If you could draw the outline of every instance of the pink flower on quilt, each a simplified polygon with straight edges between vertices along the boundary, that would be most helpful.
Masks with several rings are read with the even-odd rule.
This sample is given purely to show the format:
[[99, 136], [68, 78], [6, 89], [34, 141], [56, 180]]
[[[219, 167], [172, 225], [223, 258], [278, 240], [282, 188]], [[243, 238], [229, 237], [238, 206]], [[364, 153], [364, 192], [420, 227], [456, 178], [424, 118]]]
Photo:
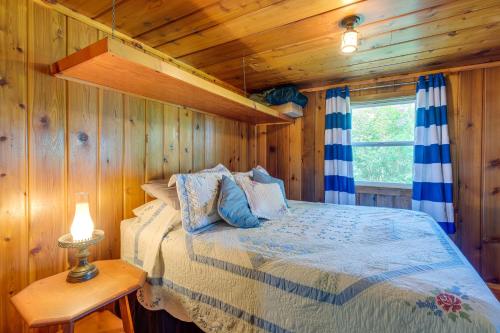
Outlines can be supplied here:
[[454, 312], [458, 312], [460, 311], [462, 307], [462, 303], [461, 299], [456, 296], [446, 293], [441, 293], [436, 296], [436, 302], [441, 308], [447, 312], [451, 311]]

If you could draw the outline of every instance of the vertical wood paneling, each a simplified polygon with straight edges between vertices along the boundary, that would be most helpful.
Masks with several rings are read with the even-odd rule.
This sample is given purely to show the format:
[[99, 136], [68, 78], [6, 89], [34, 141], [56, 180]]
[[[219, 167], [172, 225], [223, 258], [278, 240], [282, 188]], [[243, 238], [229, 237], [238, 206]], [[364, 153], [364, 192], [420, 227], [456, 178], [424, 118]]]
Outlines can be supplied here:
[[489, 280], [493, 280], [500, 281], [500, 95], [498, 87], [498, 82], [500, 82], [500, 67], [484, 69], [484, 101], [483, 156], [483, 169], [482, 226], [483, 254], [481, 262], [483, 277]]
[[164, 160], [163, 156], [164, 146], [163, 148], [164, 140], [163, 136], [164, 134], [164, 115], [163, 104], [153, 101], [146, 101], [146, 177], [146, 181], [154, 179], [163, 179], [163, 166]]
[[164, 154], [165, 158], [164, 165], [164, 177], [168, 179], [173, 174], [179, 172], [179, 107], [171, 104], [166, 104], [164, 111]]
[[185, 108], [181, 108], [179, 115], [179, 139], [180, 155], [179, 159], [180, 167], [180, 172], [187, 173], [192, 172], [193, 166], [193, 132], [192, 128], [193, 120], [193, 111]]
[[131, 210], [145, 202], [145, 195], [139, 186], [147, 179], [168, 177], [173, 173], [211, 167], [220, 162], [237, 169], [249, 167], [250, 143], [247, 124], [200, 113], [174, 105], [163, 104], [58, 79], [48, 75], [48, 65], [105, 35], [95, 29], [29, 1], [0, 0], [0, 265], [0, 332], [23, 332], [21, 320], [8, 301], [8, 296], [17, 292], [29, 282], [61, 271], [66, 268], [67, 251], [57, 247], [57, 238], [68, 231], [73, 216], [75, 192], [89, 192], [91, 212], [96, 228], [104, 230], [106, 238], [93, 249], [96, 259], [118, 258], [120, 254], [120, 221], [132, 215]]
[[268, 172], [274, 177], [278, 177], [278, 157], [277, 153], [278, 137], [278, 133], [277, 133], [279, 125], [272, 125], [267, 127], [267, 165], [266, 167]]
[[28, 224], [26, 210], [27, 178], [26, 134], [27, 106], [27, 59], [26, 2], [22, 1], [0, 1], [0, 21], [5, 25], [4, 29], [0, 28], [0, 83], [0, 158], [0, 332], [11, 333], [23, 332], [20, 317], [8, 299], [28, 284]]
[[29, 99], [28, 108], [30, 112], [29, 127], [29, 214], [30, 230], [29, 259], [30, 282], [50, 275], [65, 269], [65, 252], [57, 247], [57, 238], [68, 231], [66, 227], [66, 163], [65, 159], [66, 103], [66, 82], [48, 75], [48, 65], [66, 55], [66, 17], [60, 14], [29, 2], [29, 11], [30, 29], [28, 33], [28, 75]]
[[315, 119], [315, 163], [315, 201], [320, 202], [324, 202], [324, 144], [325, 114], [325, 108], [326, 104], [324, 91], [318, 94], [318, 98], [315, 110], [316, 114]]
[[301, 200], [302, 196], [302, 188], [301, 190], [302, 182], [302, 134], [302, 130], [303, 119], [296, 119], [294, 123], [289, 126], [289, 161], [290, 165], [289, 170], [289, 198], [295, 200]]
[[257, 164], [263, 166], [261, 167], [267, 168], [268, 149], [267, 140], [267, 126], [263, 125], [257, 125], [256, 128], [256, 140], [257, 152], [256, 156], [257, 160]]
[[[67, 142], [68, 146], [67, 167], [67, 213], [68, 211], [66, 230], [70, 229], [75, 210], [75, 192], [85, 192], [89, 194], [89, 202], [90, 212], [95, 224], [99, 226], [97, 203], [98, 199], [98, 134], [98, 88], [73, 82], [67, 82]], [[68, 17], [67, 24], [68, 33], [67, 54], [70, 54], [96, 41], [99, 33], [96, 29]], [[74, 259], [71, 255], [69, 262], [70, 266], [74, 264]], [[94, 246], [90, 251], [94, 253]]]
[[249, 143], [248, 138], [249, 132], [248, 134], [249, 125], [246, 123], [239, 122], [239, 139], [236, 141], [239, 146], [239, 162], [238, 171], [246, 171], [250, 169], [248, 161], [249, 155]]
[[248, 163], [248, 168], [250, 168], [257, 165], [257, 126], [253, 125], [249, 125], [248, 139], [249, 141], [249, 153], [248, 157], [249, 159]]
[[[458, 114], [459, 104], [459, 95], [460, 73], [452, 73], [447, 76], [447, 91], [448, 125], [451, 161], [458, 161], [457, 139], [459, 134], [457, 132], [459, 125], [459, 118]], [[455, 221], [459, 221], [458, 208], [460, 204], [459, 199], [459, 190], [458, 167], [458, 163], [452, 163], [453, 189], [453, 199], [455, 207]], [[457, 231], [452, 237], [456, 244], [459, 246], [461, 245], [461, 223], [456, 223]]]
[[460, 96], [458, 116], [459, 116], [459, 132], [461, 133], [458, 143], [460, 150], [458, 157], [459, 173], [460, 219], [462, 234], [462, 250], [474, 267], [479, 271], [481, 267], [481, 182], [482, 138], [483, 92], [483, 70], [475, 70], [462, 73], [460, 79]]
[[318, 102], [318, 93], [307, 93], [308, 103], [304, 109], [303, 126], [303, 130], [304, 134], [302, 144], [302, 159], [303, 163], [302, 170], [302, 200], [311, 201], [315, 200], [315, 155], [315, 130], [316, 106]]
[[216, 163], [224, 163], [224, 157], [225, 147], [228, 143], [224, 140], [226, 139], [224, 134], [225, 128], [225, 120], [222, 118], [217, 117], [215, 121], [215, 159]]
[[228, 119], [224, 119], [224, 129], [222, 134], [223, 138], [223, 158], [222, 163], [228, 167], [230, 171], [235, 171], [234, 166], [234, 142], [233, 138], [234, 134], [234, 125], [233, 121]]
[[216, 158], [215, 135], [215, 117], [210, 115], [205, 115], [205, 136], [204, 140], [205, 152], [205, 168], [210, 168], [216, 165]]
[[140, 98], [129, 96], [125, 96], [124, 105], [124, 177], [124, 217], [129, 218], [133, 216], [132, 210], [144, 203], [145, 199], [144, 191], [139, 187], [144, 183], [145, 177], [145, 100]]
[[290, 152], [289, 135], [289, 131], [290, 125], [276, 125], [277, 143], [276, 147], [277, 153], [277, 169], [276, 171], [277, 177], [283, 180], [285, 188], [286, 196], [290, 198]]
[[105, 239], [98, 244], [98, 258], [105, 259], [118, 258], [120, 253], [120, 244], [119, 239], [118, 224], [123, 218], [123, 155], [124, 100], [123, 95], [116, 92], [104, 90], [100, 90], [99, 95], [99, 109], [100, 147], [99, 174], [99, 209], [98, 207], [99, 222], [95, 226], [105, 231]]
[[194, 171], [198, 171], [205, 168], [205, 115], [198, 112], [194, 112], [193, 115], [193, 168]]

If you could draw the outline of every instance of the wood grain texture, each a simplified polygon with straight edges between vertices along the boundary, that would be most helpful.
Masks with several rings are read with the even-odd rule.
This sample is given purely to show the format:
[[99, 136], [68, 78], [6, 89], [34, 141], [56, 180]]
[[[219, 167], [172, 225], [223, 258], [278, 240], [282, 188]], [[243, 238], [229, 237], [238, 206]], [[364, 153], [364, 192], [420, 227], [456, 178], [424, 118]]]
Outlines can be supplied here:
[[179, 107], [174, 105], [169, 104], [165, 104], [164, 109], [164, 153], [165, 158], [164, 165], [164, 177], [168, 179], [173, 173], [178, 173], [180, 169], [179, 160]]
[[193, 144], [192, 156], [193, 170], [197, 171], [201, 170], [205, 168], [205, 115], [197, 112], [193, 112], [192, 136]]
[[145, 100], [140, 98], [129, 96], [125, 96], [124, 105], [124, 169], [123, 173], [124, 199], [124, 217], [127, 218], [133, 217], [132, 209], [136, 208], [144, 203], [145, 197], [144, 191], [139, 187], [145, 182]]
[[29, 260], [30, 282], [53, 274], [62, 270], [66, 267], [65, 260], [66, 252], [57, 247], [57, 238], [67, 232], [66, 187], [66, 86], [64, 82], [48, 75], [48, 65], [66, 54], [67, 33], [66, 26], [66, 18], [62, 15], [41, 7], [29, 2], [28, 16], [31, 23], [28, 33], [28, 71], [29, 147], [29, 222], [30, 228]]
[[0, 29], [0, 81], [4, 82], [0, 86], [0, 319], [0, 332], [13, 333], [24, 331], [16, 311], [8, 300], [10, 296], [14, 295], [28, 284], [28, 225], [26, 200], [28, 192], [27, 183], [27, 144], [26, 140], [27, 128], [27, 33], [26, 29], [27, 19], [27, 11], [26, 2], [16, 1], [0, 1], [0, 20], [8, 29]]
[[105, 239], [98, 244], [98, 258], [103, 259], [117, 258], [120, 254], [120, 236], [117, 230], [118, 226], [117, 223], [123, 219], [124, 204], [123, 183], [123, 164], [124, 152], [123, 148], [124, 136], [124, 96], [116, 92], [99, 90], [99, 95], [100, 110], [99, 119], [100, 136], [99, 173], [99, 220], [97, 225], [105, 232]]
[[498, 92], [498, 83], [500, 79], [500, 67], [484, 69], [484, 106], [483, 137], [482, 196], [481, 237], [483, 244], [482, 251], [481, 270], [485, 279], [496, 282], [500, 281], [500, 266], [499, 262], [500, 254], [500, 129], [500, 118], [499, 114], [500, 102], [500, 95]]
[[216, 152], [215, 129], [215, 118], [210, 115], [205, 115], [205, 136], [204, 140], [205, 150], [205, 167], [208, 168], [214, 167], [216, 164]]
[[164, 159], [163, 155], [164, 147], [164, 108], [162, 103], [147, 100], [146, 105], [146, 181], [154, 179], [163, 179], [163, 167]]
[[181, 108], [179, 115], [179, 141], [180, 159], [179, 157], [180, 172], [185, 173], [191, 173], [193, 170], [193, 132], [192, 128], [193, 120], [193, 111], [185, 108]]
[[481, 165], [482, 155], [483, 107], [483, 84], [484, 74], [483, 70], [476, 70], [467, 72], [461, 74], [460, 81], [460, 107], [458, 116], [460, 117], [459, 126], [460, 137], [458, 143], [460, 149], [458, 162], [459, 168], [459, 191], [461, 211], [460, 220], [462, 231], [462, 250], [474, 267], [479, 271], [481, 267], [481, 196], [482, 188], [481, 179], [482, 169]]
[[[115, 92], [63, 81], [48, 75], [48, 65], [54, 61], [98, 38], [104, 37], [105, 33], [31, 1], [0, 1], [0, 163], [0, 317], [0, 332], [21, 333], [25, 328], [8, 299], [31, 282], [67, 269], [68, 252], [57, 247], [57, 238], [68, 231], [73, 216], [74, 192], [86, 191], [90, 193], [91, 213], [96, 227], [105, 231], [105, 239], [92, 249], [95, 259], [119, 258], [120, 252], [120, 221], [131, 216], [131, 210], [145, 201], [145, 195], [139, 186], [149, 179], [165, 178], [184, 169], [188, 171], [234, 160], [233, 165], [235, 169], [251, 167], [242, 158], [243, 153], [250, 150], [250, 143], [245, 132], [249, 125], [178, 106], [149, 101]], [[231, 147], [227, 154], [217, 155], [216, 136], [223, 142], [228, 138]], [[39, 332], [56, 332], [55, 328]], [[217, 130], [216, 123], [222, 124]]]
[[[351, 1], [259, 0], [214, 1], [210, 0], [180, 1], [154, 1], [138, 0], [119, 3], [116, 14], [118, 31], [135, 37], [144, 44], [173, 56], [178, 61], [185, 62], [235, 86], [243, 88], [242, 67], [242, 58], [245, 58], [247, 88], [254, 90], [286, 83], [295, 83], [309, 85], [324, 81], [334, 82], [358, 79], [419, 70], [446, 68], [452, 65], [490, 62], [500, 59], [500, 40], [498, 32], [500, 6], [496, 0], [417, 0], [397, 1], [389, 0]], [[363, 21], [357, 29], [361, 35], [358, 52], [347, 56], [340, 52], [341, 35], [344, 30], [340, 24], [341, 19], [352, 14], [362, 15]], [[64, 5], [97, 18], [101, 22], [111, 25], [111, 13], [109, 9], [99, 14], [103, 7], [109, 6], [109, 0], [100, 5], [97, 0], [83, 4], [81, 0], [63, 0]]]
[[315, 133], [314, 131], [315, 139], [314, 149], [315, 167], [315, 171], [314, 175], [315, 181], [315, 201], [320, 202], [324, 202], [324, 147], [325, 137], [324, 133], [325, 123], [325, 115], [326, 107], [325, 92], [319, 92], [318, 94], [316, 107], [314, 111], [316, 113], [315, 120]]
[[[89, 194], [89, 201], [90, 213], [96, 226], [102, 226], [98, 222], [98, 146], [99, 142], [98, 129], [98, 89], [93, 87], [73, 82], [68, 82], [67, 87], [67, 143], [68, 147], [67, 166], [68, 170], [67, 179], [67, 224], [64, 230], [69, 230], [74, 216], [76, 195], [77, 192], [85, 192]], [[97, 30], [72, 19], [67, 19], [68, 34], [67, 53], [72, 53], [97, 40], [98, 36]], [[68, 265], [74, 265], [74, 258], [70, 256]], [[95, 253], [95, 248], [91, 248], [91, 253]]]
[[303, 126], [302, 156], [302, 199], [306, 201], [314, 201], [315, 185], [315, 161], [314, 157], [315, 147], [315, 137], [316, 127], [315, 129], [316, 106], [318, 102], [318, 93], [307, 93], [308, 103], [304, 109]]
[[162, 102], [179, 104], [221, 116], [247, 122], [258, 123], [286, 122], [291, 121], [288, 117], [265, 105], [261, 104], [223, 87], [199, 77], [191, 71], [184, 70], [155, 56], [151, 55], [136, 47], [125, 44], [111, 37], [106, 37], [94, 43], [53, 63], [50, 67], [51, 74], [63, 79], [92, 85]]
[[295, 120], [293, 124], [289, 125], [289, 158], [288, 158], [290, 167], [289, 168], [289, 198], [295, 200], [302, 200], [302, 160], [303, 120], [304, 119], [300, 118]]

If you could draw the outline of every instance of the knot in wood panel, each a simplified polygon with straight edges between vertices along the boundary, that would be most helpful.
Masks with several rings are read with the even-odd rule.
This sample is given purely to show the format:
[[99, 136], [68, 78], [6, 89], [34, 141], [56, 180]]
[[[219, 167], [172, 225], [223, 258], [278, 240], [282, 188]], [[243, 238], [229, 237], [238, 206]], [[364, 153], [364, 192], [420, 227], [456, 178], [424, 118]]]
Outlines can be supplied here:
[[87, 142], [89, 138], [87, 134], [84, 132], [78, 132], [77, 136], [79, 141], [82, 143], [86, 143]]

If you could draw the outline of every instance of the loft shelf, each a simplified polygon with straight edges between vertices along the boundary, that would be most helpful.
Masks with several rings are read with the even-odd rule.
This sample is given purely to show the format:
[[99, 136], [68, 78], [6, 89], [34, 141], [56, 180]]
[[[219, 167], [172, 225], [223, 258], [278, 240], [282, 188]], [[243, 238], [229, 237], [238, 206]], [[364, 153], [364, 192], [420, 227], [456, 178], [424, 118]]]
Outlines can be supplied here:
[[291, 122], [290, 118], [269, 107], [265, 106], [177, 67], [156, 57], [127, 45], [116, 39], [105, 38], [60, 60], [51, 66], [51, 74], [63, 79], [96, 86], [159, 101], [181, 105], [205, 112], [255, 124], [264, 123]]

